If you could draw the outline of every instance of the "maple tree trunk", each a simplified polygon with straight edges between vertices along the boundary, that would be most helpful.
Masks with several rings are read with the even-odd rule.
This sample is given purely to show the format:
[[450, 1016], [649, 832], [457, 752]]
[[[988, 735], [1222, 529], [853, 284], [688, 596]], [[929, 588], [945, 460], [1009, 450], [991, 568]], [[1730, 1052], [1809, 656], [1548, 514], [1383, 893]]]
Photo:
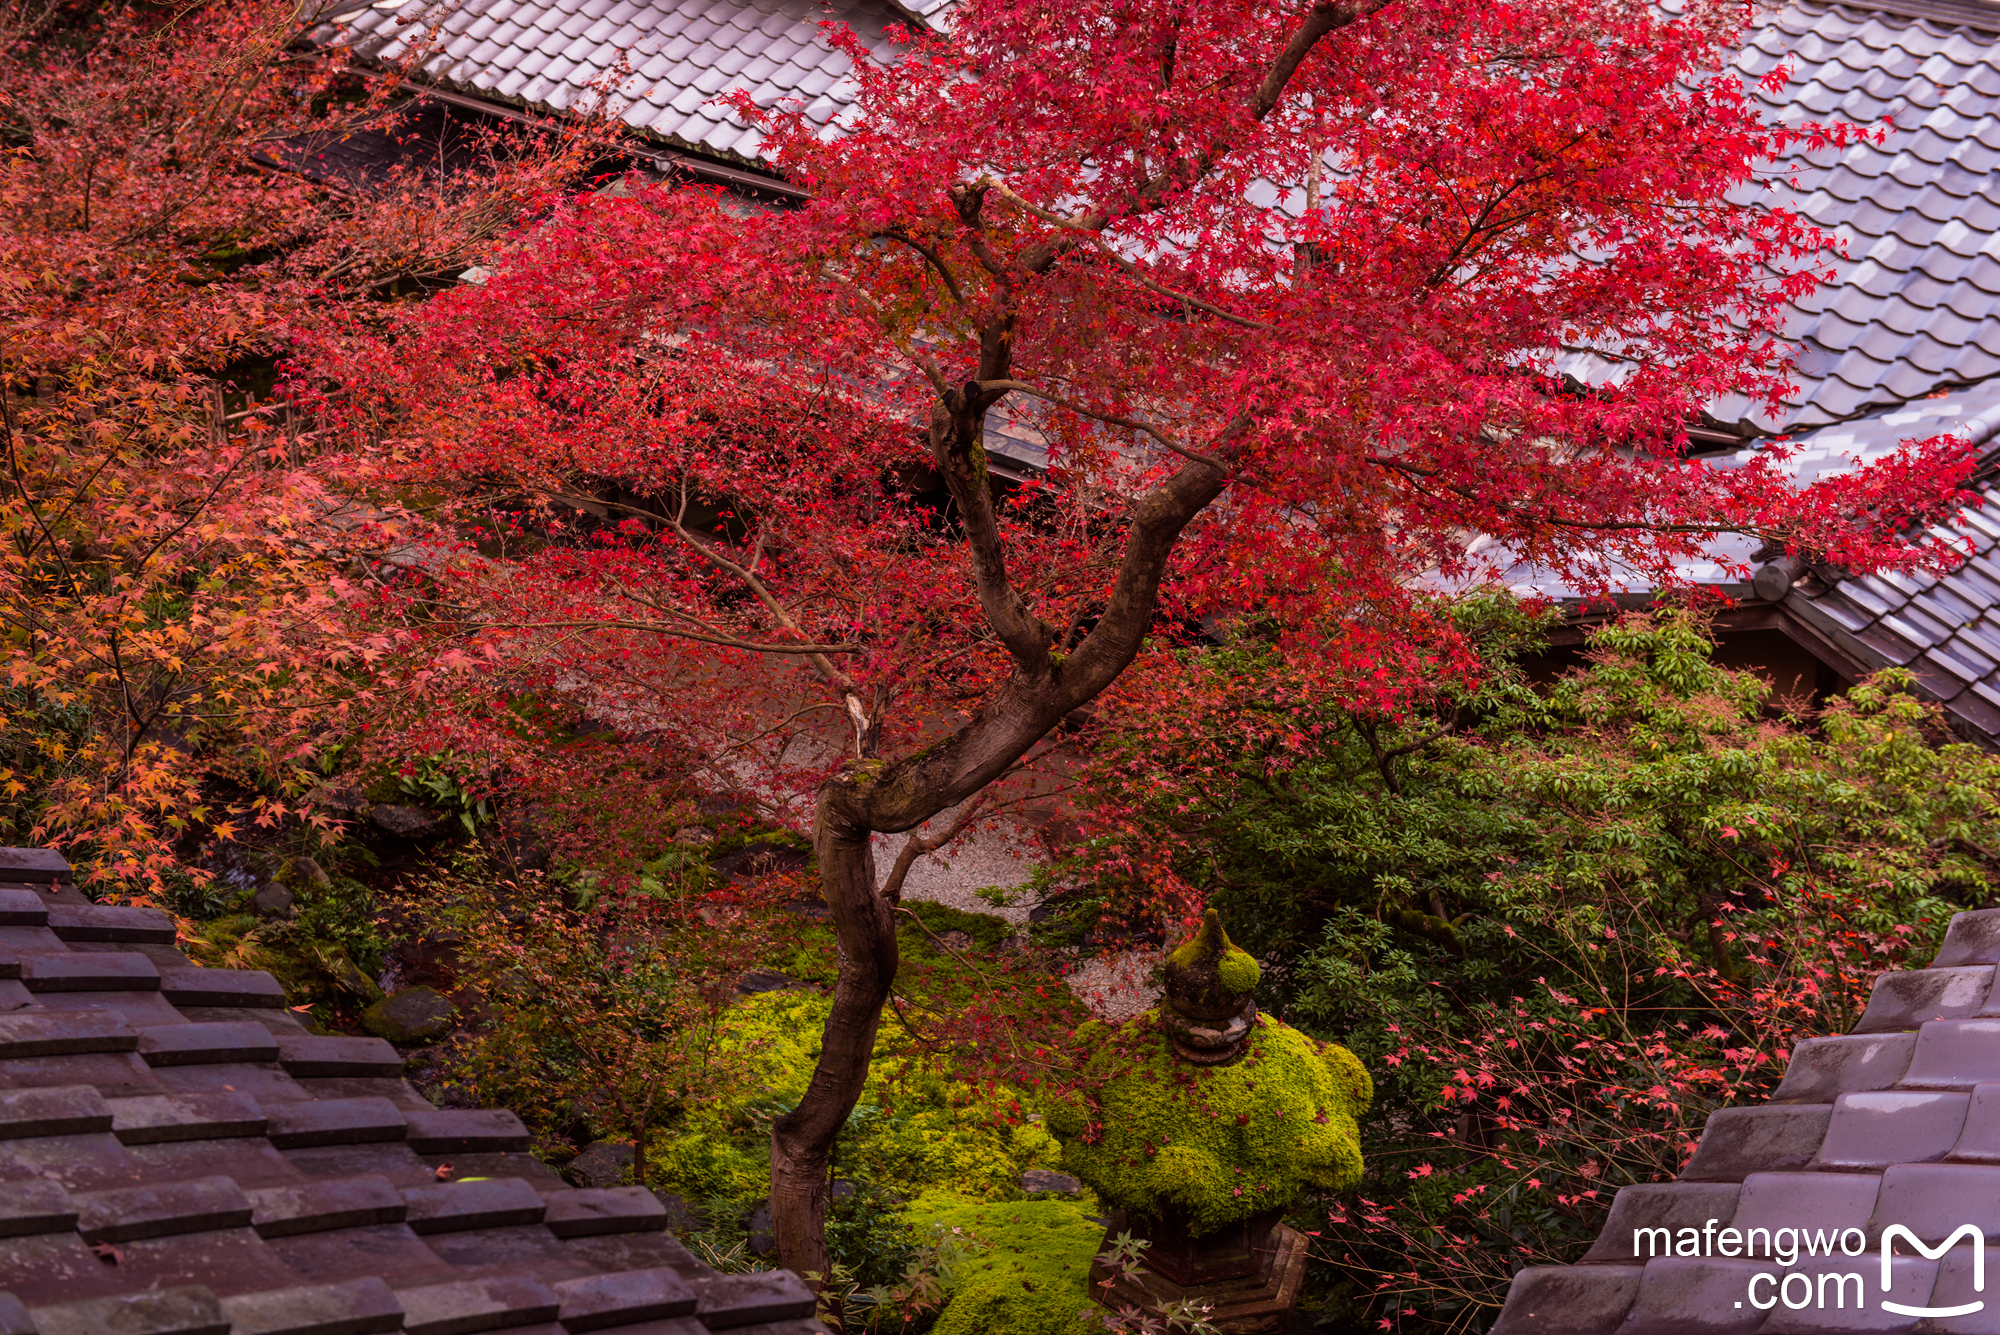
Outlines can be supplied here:
[[877, 891], [870, 829], [857, 823], [842, 800], [849, 777], [830, 782], [820, 793], [815, 838], [822, 890], [831, 909], [840, 952], [839, 973], [818, 1061], [806, 1093], [796, 1107], [773, 1124], [771, 1213], [780, 1263], [806, 1276], [826, 1277], [830, 1269], [824, 1231], [830, 1157], [835, 1143], [865, 1085], [877, 1029], [899, 962], [892, 906]]

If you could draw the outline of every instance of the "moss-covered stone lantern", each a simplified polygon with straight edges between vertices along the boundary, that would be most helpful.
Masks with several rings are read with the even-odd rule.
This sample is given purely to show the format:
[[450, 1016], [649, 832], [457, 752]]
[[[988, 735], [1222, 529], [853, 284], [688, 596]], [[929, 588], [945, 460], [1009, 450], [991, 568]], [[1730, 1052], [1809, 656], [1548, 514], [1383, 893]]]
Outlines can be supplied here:
[[1115, 1211], [1109, 1233], [1127, 1230], [1150, 1241], [1137, 1279], [1118, 1279], [1111, 1300], [1143, 1307], [1189, 1298], [1214, 1305], [1210, 1320], [1230, 1335], [1281, 1330], [1296, 1299], [1304, 1262], [1305, 1239], [1280, 1223], [1285, 1209], [1311, 1189], [1342, 1189], [1360, 1180], [1362, 1166], [1356, 1120], [1372, 1100], [1372, 1081], [1355, 1057], [1344, 1049], [1316, 1041], [1258, 1012], [1251, 996], [1259, 978], [1256, 962], [1231, 944], [1212, 910], [1196, 936], [1168, 957], [1166, 999], [1154, 1010], [1118, 1026], [1100, 1025], [1099, 1047], [1081, 1092], [1051, 1104], [1046, 1124], [1063, 1144], [1064, 1165]]

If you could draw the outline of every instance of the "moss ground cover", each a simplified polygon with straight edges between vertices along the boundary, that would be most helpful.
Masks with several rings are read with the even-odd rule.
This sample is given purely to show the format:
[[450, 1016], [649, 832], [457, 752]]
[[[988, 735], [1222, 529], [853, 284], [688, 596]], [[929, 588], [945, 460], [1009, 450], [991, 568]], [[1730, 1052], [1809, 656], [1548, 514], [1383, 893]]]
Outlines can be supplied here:
[[988, 1251], [956, 1271], [954, 1293], [932, 1330], [932, 1335], [985, 1335], [989, 1332], [1006, 1332], [1010, 1335], [1085, 1335], [1104, 1327], [1079, 1315], [1090, 1301], [1088, 1270], [1102, 1243], [1103, 1229], [1087, 1217], [1088, 1208], [1071, 1201], [1047, 1200], [1006, 1203], [957, 1202], [943, 1195], [913, 1202], [913, 1211], [925, 1224], [961, 1230], [990, 1245]]
[[1348, 1051], [1313, 1039], [1267, 1016], [1257, 1017], [1244, 1059], [1231, 1066], [1197, 1068], [1176, 1060], [1167, 1036], [1148, 1014], [1119, 1027], [1092, 1026], [1103, 1037], [1096, 1065], [1110, 1076], [1089, 1098], [1080, 1093], [1050, 1102], [1049, 1127], [1064, 1141], [1063, 1166], [1095, 1189], [1106, 1202], [1145, 1216], [1184, 1214], [1198, 1234], [1208, 1232], [1275, 1206], [1290, 1204], [1311, 1189], [1326, 1191], [1352, 1186], [1362, 1175], [1357, 1119], [1372, 1099], [1372, 1081]]

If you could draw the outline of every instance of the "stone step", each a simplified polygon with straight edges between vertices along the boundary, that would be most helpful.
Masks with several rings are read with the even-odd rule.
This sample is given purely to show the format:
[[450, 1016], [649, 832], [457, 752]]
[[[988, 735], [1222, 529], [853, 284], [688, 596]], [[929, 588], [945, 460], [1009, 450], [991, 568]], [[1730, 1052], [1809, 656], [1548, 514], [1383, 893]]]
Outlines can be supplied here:
[[[77, 1225], [78, 1211], [68, 1194], [58, 1183], [45, 1179], [32, 1179], [23, 1181], [10, 1181], [0, 1186], [0, 1238], [73, 1231]], [[0, 1321], [0, 1333], [7, 1329]]]
[[552, 1288], [531, 1276], [508, 1276], [472, 1279], [398, 1290], [396, 1296], [404, 1309], [403, 1328], [407, 1335], [468, 1335], [555, 1320], [560, 1304]]
[[287, 1073], [295, 1077], [401, 1076], [404, 1060], [389, 1043], [382, 1039], [336, 1036], [278, 1035], [279, 1061]]
[[0, 1140], [94, 1133], [112, 1129], [112, 1112], [99, 1092], [91, 1085], [76, 1085], [22, 1089], [0, 1090]]
[[276, 1062], [278, 1054], [277, 1039], [266, 1027], [253, 1021], [237, 1021], [151, 1026], [139, 1030], [138, 1054], [151, 1066], [162, 1067], [243, 1062]]
[[118, 1013], [101, 1011], [36, 1012], [0, 1015], [0, 1060], [24, 1059], [98, 1053], [130, 1052], [137, 1047], [138, 1034]]
[[815, 1296], [799, 1277], [788, 1270], [719, 1275], [699, 1283], [696, 1317], [711, 1330], [729, 1329], [761, 1323], [813, 1317], [816, 1307]]
[[32, 889], [0, 888], [0, 927], [25, 927], [46, 926], [47, 906], [41, 895]]
[[406, 1138], [414, 1152], [427, 1155], [484, 1152], [525, 1151], [529, 1145], [529, 1132], [514, 1113], [504, 1109], [451, 1109], [408, 1113]]
[[160, 988], [168, 1000], [179, 1006], [216, 1006], [270, 1009], [283, 1009], [288, 1002], [282, 986], [269, 972], [258, 970], [188, 968], [162, 968]]
[[41, 848], [5, 847], [0, 849], [0, 882], [12, 882], [38, 884], [65, 884], [73, 881], [73, 872], [70, 865], [63, 856], [53, 850]]
[[644, 1321], [692, 1315], [697, 1307], [695, 1293], [672, 1269], [657, 1268], [595, 1275], [556, 1282], [552, 1286], [560, 1301], [559, 1322], [573, 1335]]
[[543, 1223], [559, 1239], [623, 1233], [656, 1231], [666, 1228], [667, 1214], [665, 1206], [651, 1191], [639, 1186], [610, 1188], [590, 1188], [548, 1192], [543, 1197], [547, 1210]]
[[46, 925], [64, 941], [129, 943], [174, 944], [177, 938], [175, 923], [170, 915], [158, 909], [93, 904], [82, 906], [54, 904], [46, 906]]
[[402, 1330], [403, 1310], [390, 1286], [380, 1279], [372, 1276], [337, 1284], [299, 1286], [223, 1298], [221, 1309], [232, 1324], [232, 1335], [371, 1335]]
[[375, 1175], [307, 1180], [301, 1183], [254, 1189], [245, 1192], [253, 1207], [253, 1226], [261, 1237], [269, 1238], [402, 1222], [408, 1209], [403, 1196], [387, 1179]]
[[266, 1123], [265, 1115], [257, 1101], [245, 1094], [226, 1092], [171, 1094], [109, 1100], [113, 1132], [122, 1144], [132, 1145], [264, 1135]]
[[122, 1242], [220, 1229], [248, 1227], [252, 1220], [252, 1206], [231, 1178], [213, 1176], [177, 1182], [72, 1194], [79, 1213], [78, 1231], [86, 1242]]
[[33, 1307], [28, 1314], [38, 1335], [230, 1335], [230, 1324], [213, 1292], [203, 1286], [190, 1286]]
[[406, 1129], [406, 1115], [388, 1099], [379, 1096], [335, 1099], [317, 1099], [268, 1107], [268, 1136], [274, 1146], [284, 1149], [403, 1140]]
[[21, 981], [28, 990], [35, 993], [91, 991], [158, 991], [161, 987], [161, 974], [153, 963], [142, 954], [127, 952], [24, 954], [20, 955]]
[[402, 1194], [408, 1207], [407, 1225], [419, 1235], [474, 1229], [540, 1223], [545, 1213], [543, 1198], [524, 1180], [516, 1178], [496, 1178], [403, 1188]]

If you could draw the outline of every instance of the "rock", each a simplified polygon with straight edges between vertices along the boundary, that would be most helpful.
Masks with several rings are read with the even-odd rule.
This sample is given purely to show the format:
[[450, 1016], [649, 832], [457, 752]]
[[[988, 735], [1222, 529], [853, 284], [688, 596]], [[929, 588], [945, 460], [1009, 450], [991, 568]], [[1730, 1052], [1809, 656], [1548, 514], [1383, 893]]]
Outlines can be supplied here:
[[715, 832], [707, 827], [698, 825], [689, 825], [677, 830], [673, 837], [673, 842], [681, 846], [696, 847], [712, 844], [716, 839]]
[[306, 796], [309, 804], [354, 817], [364, 816], [371, 803], [365, 794], [358, 788], [326, 784], [313, 790]]
[[274, 880], [262, 888], [252, 897], [251, 906], [259, 916], [267, 918], [279, 918], [287, 916], [292, 912], [296, 897], [292, 891], [281, 883]]
[[428, 986], [413, 986], [394, 992], [366, 1008], [362, 1015], [363, 1026], [369, 1033], [395, 1043], [410, 1044], [432, 1041], [450, 1032], [456, 1021], [457, 1009], [451, 1001]]
[[575, 1186], [587, 1188], [621, 1186], [629, 1179], [634, 1161], [634, 1150], [630, 1143], [611, 1141], [597, 1141], [585, 1148], [564, 1170], [564, 1176]]
[[336, 951], [321, 956], [321, 961], [328, 974], [339, 987], [350, 993], [367, 999], [371, 1004], [382, 999], [383, 992], [379, 984], [364, 973], [342, 952]]
[[703, 1231], [706, 1227], [705, 1217], [682, 1197], [674, 1193], [655, 1191], [655, 1195], [665, 1209], [665, 1229], [676, 1234]]
[[295, 891], [327, 892], [333, 889], [332, 879], [324, 869], [311, 857], [295, 857], [288, 862], [277, 878]]
[[710, 868], [732, 880], [748, 879], [802, 869], [810, 862], [811, 856], [806, 850], [764, 842], [758, 842], [711, 861]]
[[972, 949], [975, 943], [974, 938], [963, 930], [951, 929], [939, 934], [938, 941], [947, 949], [961, 954]]
[[738, 995], [753, 995], [784, 990], [810, 990], [813, 985], [776, 972], [761, 970], [754, 970], [745, 974], [736, 984], [734, 989]]
[[1020, 1177], [1021, 1188], [1029, 1193], [1052, 1192], [1076, 1195], [1081, 1189], [1081, 1182], [1072, 1176], [1048, 1170], [1026, 1170]]
[[750, 1216], [746, 1228], [750, 1253], [761, 1257], [769, 1257], [775, 1254], [775, 1232], [768, 1200], [759, 1203]]
[[404, 839], [422, 840], [436, 837], [444, 832], [451, 819], [446, 813], [427, 806], [413, 806], [384, 804], [374, 807], [370, 814], [371, 821], [381, 830]]

